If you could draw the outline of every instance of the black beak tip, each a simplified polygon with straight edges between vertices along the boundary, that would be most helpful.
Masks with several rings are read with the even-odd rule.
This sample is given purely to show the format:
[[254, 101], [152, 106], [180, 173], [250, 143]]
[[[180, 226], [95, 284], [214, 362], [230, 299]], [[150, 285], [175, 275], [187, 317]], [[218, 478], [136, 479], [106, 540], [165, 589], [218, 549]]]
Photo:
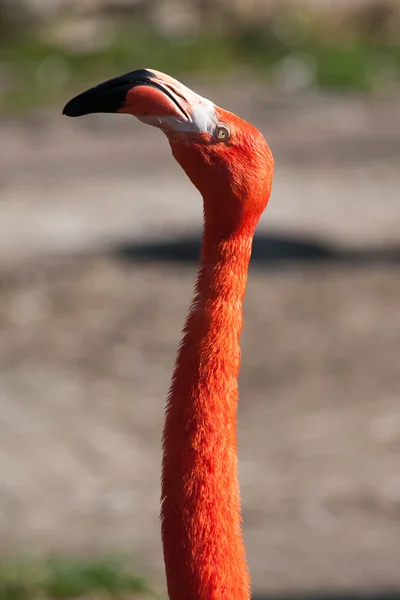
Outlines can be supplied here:
[[75, 98], [71, 100], [64, 106], [62, 113], [62, 114], [67, 116], [70, 117], [76, 117], [80, 116], [84, 114], [79, 108], [77, 101], [76, 103], [76, 98]]
[[69, 110], [68, 107], [68, 105], [66, 105], [63, 110], [62, 113], [62, 115], [69, 116], [73, 116]]
[[62, 114], [71, 117], [78, 117], [95, 113], [115, 113], [123, 104], [126, 94], [126, 90], [112, 90], [111, 92], [104, 90], [100, 87], [91, 89], [86, 92], [71, 99], [63, 108]]
[[152, 79], [156, 78], [155, 74], [148, 70], [144, 69], [138, 69], [124, 75], [111, 79], [88, 90], [70, 100], [63, 109], [62, 114], [71, 117], [77, 117], [93, 113], [115, 113], [124, 106], [127, 92], [136, 85], [145, 83]]

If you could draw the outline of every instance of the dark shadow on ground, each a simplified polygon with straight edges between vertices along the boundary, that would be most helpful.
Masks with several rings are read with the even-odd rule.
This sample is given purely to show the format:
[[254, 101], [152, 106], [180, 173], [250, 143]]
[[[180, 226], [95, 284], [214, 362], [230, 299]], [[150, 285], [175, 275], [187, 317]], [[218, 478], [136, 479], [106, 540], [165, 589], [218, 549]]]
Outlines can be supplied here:
[[380, 591], [374, 590], [376, 591], [345, 592], [347, 591], [339, 592], [309, 592], [311, 593], [304, 592], [296, 594], [292, 594], [282, 595], [278, 594], [264, 595], [256, 595], [252, 597], [252, 600], [400, 600], [400, 590], [394, 590]]
[[[322, 241], [288, 235], [282, 235], [263, 234], [255, 237], [252, 252], [252, 264], [261, 266], [272, 267], [276, 264], [289, 263], [338, 263], [357, 266], [381, 264], [400, 264], [400, 245], [377, 248], [369, 247], [357, 249], [349, 249], [334, 246]], [[111, 251], [113, 255], [124, 260], [136, 262], [164, 262], [197, 263], [200, 255], [200, 234], [176, 239], [145, 244], [122, 244]]]

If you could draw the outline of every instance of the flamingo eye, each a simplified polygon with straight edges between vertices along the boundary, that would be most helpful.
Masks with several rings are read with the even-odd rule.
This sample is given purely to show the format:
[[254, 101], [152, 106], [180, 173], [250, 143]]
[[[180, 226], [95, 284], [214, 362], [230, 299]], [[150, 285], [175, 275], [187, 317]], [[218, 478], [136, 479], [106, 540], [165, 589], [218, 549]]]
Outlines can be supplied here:
[[216, 128], [216, 136], [218, 140], [223, 141], [227, 141], [230, 137], [230, 130], [227, 124], [219, 123]]

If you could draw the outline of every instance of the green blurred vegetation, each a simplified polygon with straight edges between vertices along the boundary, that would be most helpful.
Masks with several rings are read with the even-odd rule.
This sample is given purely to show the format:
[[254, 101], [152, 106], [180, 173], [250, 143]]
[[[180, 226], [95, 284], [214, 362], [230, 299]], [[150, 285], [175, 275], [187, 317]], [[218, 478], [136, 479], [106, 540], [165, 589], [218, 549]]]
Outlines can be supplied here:
[[220, 79], [227, 75], [242, 74], [244, 67], [257, 76], [287, 91], [310, 88], [318, 88], [349, 91], [375, 91], [397, 86], [400, 80], [400, 37], [393, 39], [348, 27], [329, 30], [326, 25], [304, 16], [300, 18], [281, 18], [247, 26], [235, 24], [218, 33], [170, 36], [157, 32], [155, 28], [136, 25], [132, 22], [119, 23], [97, 46], [83, 50], [55, 40], [32, 27], [29, 31], [4, 37], [0, 50], [1, 95], [0, 100], [0, 111], [7, 114], [34, 109], [62, 102], [75, 92], [84, 90], [106, 78], [140, 67], [156, 68], [178, 77], [189, 74], [205, 76], [209, 79]]
[[61, 600], [93, 598], [106, 598], [110, 600], [116, 598], [132, 598], [136, 596], [154, 598], [149, 587], [144, 580], [131, 573], [123, 559], [114, 557], [103, 557], [98, 559], [86, 560], [65, 559], [49, 560], [30, 559], [6, 560], [0, 562], [0, 600]]

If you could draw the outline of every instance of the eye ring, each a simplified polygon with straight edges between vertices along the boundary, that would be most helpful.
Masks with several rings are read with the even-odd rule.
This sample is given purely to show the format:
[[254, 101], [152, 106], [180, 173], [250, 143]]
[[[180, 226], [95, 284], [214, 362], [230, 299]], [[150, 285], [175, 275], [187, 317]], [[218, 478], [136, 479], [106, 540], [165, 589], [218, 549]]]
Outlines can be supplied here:
[[230, 130], [229, 126], [223, 123], [218, 123], [215, 134], [217, 139], [220, 141], [225, 141], [229, 140], [231, 133], [230, 135]]

